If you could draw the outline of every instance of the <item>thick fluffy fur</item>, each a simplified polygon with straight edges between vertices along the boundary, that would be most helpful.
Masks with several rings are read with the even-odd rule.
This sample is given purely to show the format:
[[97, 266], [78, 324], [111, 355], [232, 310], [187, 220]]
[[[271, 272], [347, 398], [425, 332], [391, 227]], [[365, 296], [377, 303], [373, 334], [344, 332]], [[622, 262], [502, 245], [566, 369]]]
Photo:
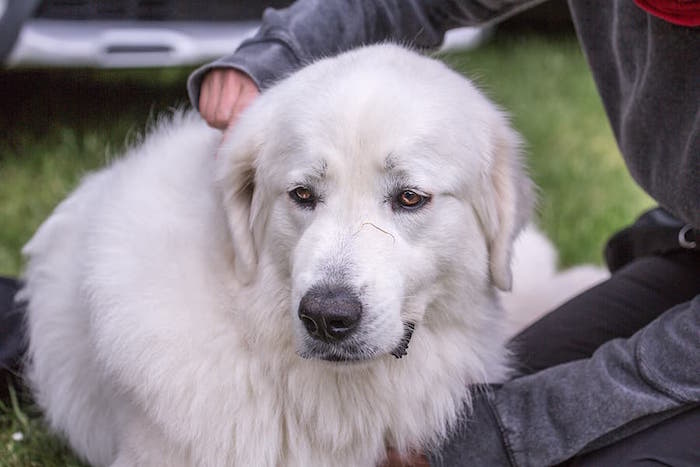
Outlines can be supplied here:
[[[54, 212], [24, 249], [29, 258], [24, 295], [28, 300], [31, 347], [30, 381], [52, 427], [66, 436], [73, 448], [93, 465], [221, 466], [226, 465], [352, 466], [373, 465], [383, 458], [387, 444], [404, 451], [440, 441], [468, 402], [467, 384], [503, 379], [507, 369], [504, 343], [509, 331], [496, 288], [509, 289], [511, 244], [531, 211], [531, 187], [518, 157], [518, 139], [503, 115], [465, 79], [438, 62], [394, 46], [367, 47], [315, 63], [270, 89], [250, 108], [216, 156], [220, 136], [192, 115], [181, 115], [158, 126], [143, 142], [109, 167], [89, 177]], [[315, 284], [342, 283], [358, 294], [364, 311], [350, 346], [316, 345], [296, 315], [301, 297]], [[394, 205], [395, 194], [403, 188], [431, 196], [422, 208], [410, 212]], [[287, 193], [299, 185], [311, 188], [319, 199], [314, 210], [297, 205]], [[417, 323], [406, 357], [398, 360], [389, 354], [400, 343], [406, 322]], [[328, 356], [357, 362], [330, 362]]]

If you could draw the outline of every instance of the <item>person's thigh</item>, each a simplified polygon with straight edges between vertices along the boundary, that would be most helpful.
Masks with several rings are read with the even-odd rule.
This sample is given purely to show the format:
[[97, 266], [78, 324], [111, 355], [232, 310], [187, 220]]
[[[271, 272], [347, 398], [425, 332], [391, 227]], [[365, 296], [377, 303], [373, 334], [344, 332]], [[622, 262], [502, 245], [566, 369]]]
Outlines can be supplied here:
[[630, 336], [673, 306], [688, 301], [700, 292], [700, 254], [690, 251], [683, 251], [663, 256], [650, 256], [637, 259], [619, 270], [606, 281], [573, 298], [523, 331], [512, 340], [511, 348], [515, 354], [519, 372], [529, 374], [557, 364], [588, 357], [602, 344], [614, 338]]
[[19, 360], [24, 349], [24, 343], [25, 339], [23, 325], [24, 316], [21, 309], [14, 302], [15, 295], [20, 286], [19, 282], [10, 278], [0, 277], [0, 370], [11, 368], [15, 368]]
[[697, 407], [689, 411], [682, 413], [626, 438], [614, 444], [589, 453], [578, 458], [567, 465], [574, 467], [620, 467], [633, 466], [637, 467], [650, 466], [661, 466], [688, 467], [700, 465], [700, 439], [698, 435], [698, 430], [700, 426], [700, 408]]
[[26, 346], [26, 341], [24, 329], [24, 314], [22, 305], [15, 304], [14, 297], [20, 285], [18, 281], [0, 276], [0, 400], [6, 400], [8, 387], [11, 382], [19, 381], [19, 369]]

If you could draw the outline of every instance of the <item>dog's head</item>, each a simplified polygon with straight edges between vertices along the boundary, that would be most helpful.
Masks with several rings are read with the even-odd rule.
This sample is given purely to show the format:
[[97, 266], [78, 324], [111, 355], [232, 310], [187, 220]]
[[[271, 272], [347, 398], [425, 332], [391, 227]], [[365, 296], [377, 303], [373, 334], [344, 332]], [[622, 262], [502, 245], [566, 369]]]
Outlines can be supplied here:
[[518, 137], [509, 126], [507, 118], [468, 81], [441, 63], [395, 46], [382, 45], [364, 48], [312, 64], [264, 93], [239, 122], [220, 152], [220, 180], [236, 255], [236, 269], [243, 279], [254, 281], [271, 274], [288, 288], [291, 299], [291, 316], [298, 353], [304, 357], [348, 361], [369, 359], [392, 353], [401, 356], [414, 325], [451, 319], [449, 315], [466, 314], [480, 297], [492, 296], [493, 288], [510, 289], [510, 255], [512, 240], [530, 215], [531, 186], [521, 167]]

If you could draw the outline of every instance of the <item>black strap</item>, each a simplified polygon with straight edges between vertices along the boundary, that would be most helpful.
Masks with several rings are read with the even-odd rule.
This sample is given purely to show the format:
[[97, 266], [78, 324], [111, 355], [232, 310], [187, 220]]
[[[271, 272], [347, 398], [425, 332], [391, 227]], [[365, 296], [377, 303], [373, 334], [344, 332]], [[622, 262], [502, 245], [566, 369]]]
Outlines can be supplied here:
[[635, 223], [613, 235], [608, 242], [605, 248], [605, 259], [610, 271], [614, 272], [635, 259], [641, 257], [669, 253], [675, 251], [698, 251], [698, 230], [674, 217], [667, 211], [661, 208], [655, 208], [643, 214]]

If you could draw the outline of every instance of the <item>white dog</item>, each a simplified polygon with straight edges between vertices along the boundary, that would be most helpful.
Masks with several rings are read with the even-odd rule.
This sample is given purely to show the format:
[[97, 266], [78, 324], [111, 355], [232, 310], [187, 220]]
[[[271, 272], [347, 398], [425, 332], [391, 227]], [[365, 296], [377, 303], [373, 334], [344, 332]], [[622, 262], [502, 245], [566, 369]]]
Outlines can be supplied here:
[[23, 297], [29, 300], [30, 382], [51, 426], [93, 465], [139, 466], [372, 466], [383, 460], [388, 445], [402, 452], [439, 443], [469, 403], [468, 385], [504, 379], [508, 366], [503, 343], [511, 331], [497, 291], [511, 288], [510, 258], [513, 241], [531, 212], [532, 187], [521, 166], [518, 139], [505, 116], [465, 79], [442, 64], [392, 45], [367, 47], [312, 64], [266, 92], [250, 107], [216, 156], [220, 136], [192, 115], [180, 115], [162, 124], [119, 161], [90, 177], [52, 214], [25, 248], [29, 260]]

